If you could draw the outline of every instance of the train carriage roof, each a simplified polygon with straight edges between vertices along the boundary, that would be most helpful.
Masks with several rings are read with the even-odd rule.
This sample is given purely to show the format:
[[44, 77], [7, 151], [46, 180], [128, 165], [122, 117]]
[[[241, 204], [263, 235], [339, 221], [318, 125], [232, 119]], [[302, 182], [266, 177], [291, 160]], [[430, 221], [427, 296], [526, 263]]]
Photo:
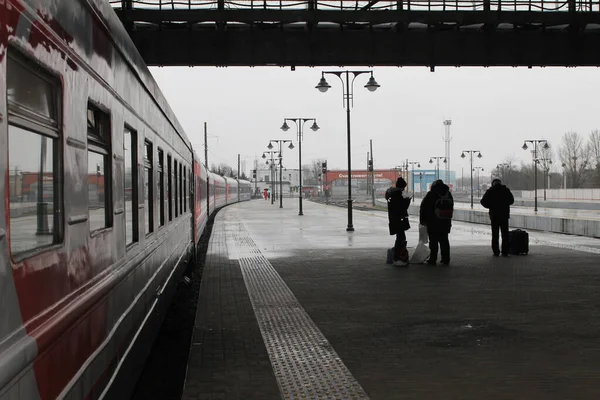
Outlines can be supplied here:
[[175, 129], [186, 143], [189, 148], [192, 149], [191, 143], [184, 130], [177, 119], [175, 115], [147, 66], [114, 10], [106, 0], [79, 0], [89, 4], [96, 13], [105, 27], [116, 48], [121, 54], [135, 74]]

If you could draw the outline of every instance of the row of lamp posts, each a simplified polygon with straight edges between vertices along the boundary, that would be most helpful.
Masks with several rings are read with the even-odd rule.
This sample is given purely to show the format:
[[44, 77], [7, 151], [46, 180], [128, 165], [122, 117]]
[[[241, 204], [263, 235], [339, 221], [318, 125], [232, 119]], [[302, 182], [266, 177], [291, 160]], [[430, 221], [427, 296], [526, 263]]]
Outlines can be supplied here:
[[298, 193], [299, 201], [299, 211], [298, 215], [303, 215], [302, 199], [303, 195], [302, 186], [302, 149], [303, 131], [303, 127], [306, 122], [313, 121], [313, 123], [310, 129], [316, 132], [319, 128], [319, 127], [315, 118], [285, 118], [281, 129], [285, 132], [290, 129], [287, 123], [289, 121], [293, 121], [297, 128], [297, 136], [299, 151], [299, 189]]
[[[354, 81], [361, 74], [370, 74], [370, 78], [364, 87], [374, 93], [380, 86], [374, 78], [372, 70], [366, 70], [356, 71], [346, 70], [342, 71], [323, 71], [321, 79], [315, 88], [325, 94], [331, 87], [324, 77], [327, 73], [338, 77], [342, 84], [342, 92], [346, 110], [347, 132], [348, 194], [347, 204], [348, 214], [347, 231], [354, 231], [352, 210], [351, 161], [351, 123], [350, 112], [353, 105]], [[302, 202], [302, 176], [301, 145], [303, 138], [303, 127], [306, 122], [313, 121], [311, 128], [314, 132], [319, 129], [315, 118], [285, 118], [281, 128], [284, 132], [290, 129], [287, 122], [292, 121], [296, 124], [299, 149], [299, 215], [303, 215]], [[545, 149], [549, 147], [547, 141], [542, 139], [525, 140], [523, 146], [524, 151], [528, 149], [527, 143], [534, 145], [534, 209], [537, 213], [537, 162], [546, 161], [551, 164], [551, 160], [537, 159], [537, 146], [542, 145]], [[470, 167], [471, 209], [473, 209], [473, 173], [476, 169], [478, 173], [478, 197], [479, 195], [479, 174], [483, 167], [473, 167], [473, 157], [482, 158], [480, 150], [463, 150], [460, 158], [465, 158], [468, 153], [470, 160]], [[268, 148], [273, 149], [272, 142], [278, 143], [279, 149], [280, 185], [280, 208], [282, 208], [282, 145], [289, 142], [289, 149], [295, 148], [290, 140], [270, 140]], [[447, 162], [446, 157], [435, 156], [430, 158], [429, 163], [436, 162], [436, 179], [439, 179], [439, 161]], [[415, 161], [406, 162], [407, 171], [409, 163], [413, 167], [412, 191], [414, 192], [414, 164], [421, 165]], [[508, 167], [508, 164], [499, 164], [498, 166]], [[545, 168], [544, 180], [546, 176], [548, 168]], [[273, 162], [273, 157], [271, 153], [271, 167]], [[544, 189], [544, 201], [546, 198], [546, 194]], [[264, 152], [263, 159], [267, 156]], [[563, 163], [563, 168], [567, 167]]]
[[[268, 154], [270, 159], [270, 164], [268, 159], [265, 164], [269, 165], [271, 182], [271, 204], [273, 204], [275, 199], [276, 181], [274, 178], [274, 169], [276, 167], [274, 162], [275, 158], [275, 154], [278, 153], [279, 163], [280, 165], [282, 156], [278, 151], [264, 151], [262, 157], [264, 159], [266, 159]], [[276, 175], [276, 168], [275, 172]]]
[[[370, 74], [370, 78], [364, 87], [373, 93], [380, 86], [374, 78], [372, 70], [364, 71], [346, 71], [323, 71], [321, 79], [315, 88], [324, 93], [328, 91], [331, 87], [324, 77], [327, 73], [338, 77], [342, 83], [342, 92], [346, 110], [347, 118], [347, 135], [348, 179], [348, 197], [347, 201], [348, 213], [347, 231], [354, 231], [352, 210], [351, 161], [351, 128], [350, 111], [353, 104], [353, 92], [354, 82], [357, 77], [362, 74]], [[303, 215], [302, 204], [302, 174], [301, 145], [303, 137], [303, 127], [306, 122], [313, 121], [311, 128], [314, 132], [319, 129], [315, 118], [284, 118], [284, 122], [281, 128], [284, 131], [290, 130], [287, 121], [292, 121], [296, 124], [299, 149], [299, 215]], [[284, 143], [290, 142], [289, 148], [292, 149], [293, 145], [290, 140], [270, 140], [268, 148], [272, 149], [272, 142], [278, 143], [279, 147], [280, 183], [280, 208], [282, 208], [282, 196], [281, 198], [282, 184], [281, 180], [282, 174], [282, 147]], [[267, 155], [263, 152], [263, 159]], [[273, 156], [270, 161], [273, 162]]]

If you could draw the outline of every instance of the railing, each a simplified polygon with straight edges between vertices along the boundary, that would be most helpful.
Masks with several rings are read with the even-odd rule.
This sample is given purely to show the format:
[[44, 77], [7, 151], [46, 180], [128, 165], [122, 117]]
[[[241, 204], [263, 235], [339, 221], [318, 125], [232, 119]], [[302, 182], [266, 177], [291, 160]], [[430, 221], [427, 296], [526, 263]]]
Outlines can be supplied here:
[[538, 12], [569, 11], [569, 4], [571, 4], [576, 12], [600, 12], [600, 0], [579, 0], [575, 1], [555, 0], [498, 0], [494, 1], [452, 0], [413, 0], [391, 1], [361, 1], [349, 0], [327, 1], [313, 1], [281, 0], [277, 1], [255, 0], [227, 0], [223, 1], [213, 0], [110, 0], [109, 3], [116, 9], [124, 8], [129, 3], [133, 9], [160, 10], [200, 10], [219, 9], [219, 5], [224, 9], [249, 10], [315, 10], [348, 11], [364, 11], [368, 10], [379, 11], [387, 10], [428, 11], [531, 11]]

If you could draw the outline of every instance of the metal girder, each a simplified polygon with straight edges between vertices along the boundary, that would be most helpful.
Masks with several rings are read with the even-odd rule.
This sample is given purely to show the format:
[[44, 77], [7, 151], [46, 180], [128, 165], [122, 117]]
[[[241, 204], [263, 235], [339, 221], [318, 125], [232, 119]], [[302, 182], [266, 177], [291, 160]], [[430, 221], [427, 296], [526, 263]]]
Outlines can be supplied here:
[[277, 23], [284, 24], [304, 22], [317, 23], [362, 23], [366, 26], [389, 23], [409, 23], [414, 22], [430, 24], [453, 23], [464, 25], [483, 23], [490, 24], [508, 23], [519, 24], [546, 24], [551, 25], [574, 24], [584, 25], [593, 23], [600, 24], [600, 12], [579, 12], [575, 13], [561, 12], [503, 11], [437, 11], [379, 10], [338, 11], [326, 10], [221, 10], [217, 9], [203, 10], [155, 10], [135, 9], [126, 11], [116, 10], [121, 20], [155, 23], [182, 22], [190, 23], [211, 22], [244, 23], [250, 24], [259, 23]]
[[247, 66], [330, 66], [334, 65], [427, 66], [600, 66], [600, 32], [571, 30], [525, 30], [517, 29], [501, 30], [479, 29], [468, 30], [452, 29], [447, 30], [415, 29], [401, 31], [347, 30], [322, 31], [242, 29], [219, 30], [214, 28], [203, 30], [169, 29], [153, 30], [134, 30], [131, 34], [134, 42], [148, 65]]

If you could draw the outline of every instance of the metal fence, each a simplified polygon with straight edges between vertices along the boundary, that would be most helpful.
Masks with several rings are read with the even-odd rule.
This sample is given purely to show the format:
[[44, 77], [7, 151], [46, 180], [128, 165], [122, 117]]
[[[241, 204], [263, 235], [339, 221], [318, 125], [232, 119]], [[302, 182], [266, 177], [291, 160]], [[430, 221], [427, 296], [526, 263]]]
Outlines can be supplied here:
[[541, 0], [499, 0], [495, 1], [449, 0], [413, 0], [391, 1], [367, 1], [345, 0], [330, 1], [262, 0], [237, 0], [233, 1], [203, 0], [110, 0], [109, 3], [115, 8], [119, 9], [124, 8], [154, 10], [208, 10], [212, 9], [239, 10], [307, 10], [356, 11], [396, 11], [400, 10], [411, 11], [519, 11], [542, 12], [600, 12], [600, 0], [587, 1]]

